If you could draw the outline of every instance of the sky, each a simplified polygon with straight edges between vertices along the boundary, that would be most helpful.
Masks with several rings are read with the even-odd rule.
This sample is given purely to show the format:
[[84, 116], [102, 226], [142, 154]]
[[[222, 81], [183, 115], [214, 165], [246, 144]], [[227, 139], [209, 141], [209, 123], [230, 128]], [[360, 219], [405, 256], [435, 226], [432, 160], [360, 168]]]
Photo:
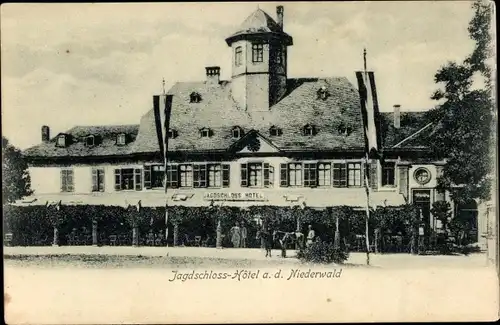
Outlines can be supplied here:
[[363, 48], [367, 48], [367, 67], [375, 73], [380, 111], [391, 111], [394, 104], [401, 104], [401, 111], [428, 110], [437, 104], [429, 98], [438, 86], [433, 82], [436, 71], [448, 61], [461, 61], [472, 51], [474, 43], [468, 38], [467, 25], [472, 16], [469, 1], [401, 2], [377, 2], [208, 3], [36, 4], [2, 4], [1, 9], [1, 49], [2, 133], [16, 146], [23, 149], [41, 143], [41, 125], [49, 125], [53, 136], [76, 125], [138, 124], [142, 115], [152, 108], [152, 96], [161, 93], [163, 77], [168, 90], [176, 81], [194, 81], [205, 80], [205, 66], [221, 66], [221, 79], [229, 80], [232, 54], [225, 41], [258, 6], [276, 20], [276, 5], [284, 5], [284, 29], [295, 41], [288, 51], [288, 77], [324, 77], [345, 76], [356, 86], [355, 71], [363, 68]]

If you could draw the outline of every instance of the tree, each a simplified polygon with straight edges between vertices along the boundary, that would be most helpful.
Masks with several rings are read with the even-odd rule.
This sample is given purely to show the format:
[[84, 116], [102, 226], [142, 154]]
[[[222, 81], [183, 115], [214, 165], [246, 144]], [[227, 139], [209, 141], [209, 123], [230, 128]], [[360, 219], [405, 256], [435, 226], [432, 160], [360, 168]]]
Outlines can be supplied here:
[[[493, 107], [491, 77], [491, 69], [488, 65], [488, 60], [492, 55], [490, 30], [492, 9], [491, 2], [477, 1], [472, 4], [474, 15], [468, 28], [470, 38], [475, 42], [474, 50], [462, 63], [450, 62], [439, 70], [435, 76], [435, 83], [444, 84], [444, 89], [437, 90], [431, 98], [443, 102], [434, 109], [428, 115], [439, 120], [438, 129], [435, 133], [432, 145], [436, 154], [447, 159], [447, 163], [443, 169], [443, 174], [438, 180], [438, 187], [449, 190], [452, 198], [456, 202], [463, 202], [470, 199], [487, 199], [489, 194], [490, 186], [489, 174], [491, 169], [491, 158], [490, 154], [493, 119]], [[484, 86], [479, 88], [473, 86], [479, 78], [484, 78]]]
[[27, 170], [28, 166], [22, 155], [21, 151], [9, 143], [8, 139], [2, 136], [2, 172], [3, 176], [2, 179], [3, 191], [2, 202], [4, 206], [7, 203], [11, 203], [25, 196], [32, 194], [30, 187], [30, 177]]

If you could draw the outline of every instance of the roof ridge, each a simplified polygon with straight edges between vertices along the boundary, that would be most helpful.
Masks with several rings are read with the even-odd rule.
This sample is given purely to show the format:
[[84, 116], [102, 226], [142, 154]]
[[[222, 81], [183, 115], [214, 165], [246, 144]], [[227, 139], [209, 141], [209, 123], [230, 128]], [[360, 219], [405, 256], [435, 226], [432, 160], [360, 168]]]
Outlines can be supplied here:
[[394, 148], [398, 147], [404, 143], [416, 137], [417, 136], [426, 129], [430, 127], [430, 126], [434, 124], [434, 122], [431, 122], [429, 123], [414, 133], [404, 139], [392, 147]]

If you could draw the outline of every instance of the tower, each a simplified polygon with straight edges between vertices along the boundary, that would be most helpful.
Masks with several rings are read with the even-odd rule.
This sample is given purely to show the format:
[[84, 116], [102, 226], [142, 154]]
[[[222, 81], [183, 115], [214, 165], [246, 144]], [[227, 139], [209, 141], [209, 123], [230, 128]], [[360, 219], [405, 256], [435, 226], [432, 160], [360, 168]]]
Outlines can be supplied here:
[[283, 97], [286, 92], [287, 70], [287, 47], [293, 45], [293, 38], [283, 31], [283, 16], [284, 10], [283, 6], [277, 6], [278, 23], [262, 10], [258, 9], [243, 22], [238, 31], [227, 38], [226, 43], [232, 48], [232, 77], [231, 88], [233, 97], [240, 107], [248, 111], [266, 111]]

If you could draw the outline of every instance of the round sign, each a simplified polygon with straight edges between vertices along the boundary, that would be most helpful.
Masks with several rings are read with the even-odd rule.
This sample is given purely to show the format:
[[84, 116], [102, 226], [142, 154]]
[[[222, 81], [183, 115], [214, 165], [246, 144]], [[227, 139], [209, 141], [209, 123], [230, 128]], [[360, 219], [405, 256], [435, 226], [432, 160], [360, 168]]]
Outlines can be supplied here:
[[414, 178], [419, 184], [423, 185], [427, 184], [430, 180], [431, 179], [431, 175], [428, 169], [421, 167], [422, 168], [418, 168], [414, 173]]

